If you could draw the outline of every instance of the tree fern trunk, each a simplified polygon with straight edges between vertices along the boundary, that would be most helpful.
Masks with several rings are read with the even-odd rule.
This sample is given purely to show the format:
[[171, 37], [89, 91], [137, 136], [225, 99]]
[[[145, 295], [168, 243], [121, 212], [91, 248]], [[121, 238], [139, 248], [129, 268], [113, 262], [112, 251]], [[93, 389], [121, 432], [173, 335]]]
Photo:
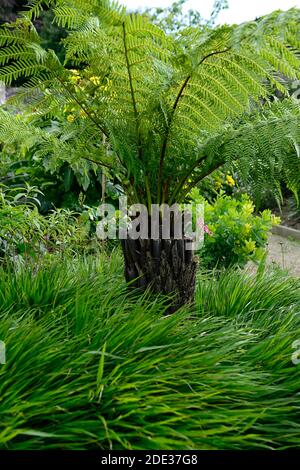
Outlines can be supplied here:
[[187, 239], [166, 239], [160, 239], [156, 240], [150, 239], [142, 239], [134, 240], [130, 239], [122, 240], [122, 244], [125, 266], [125, 277], [132, 287], [143, 289], [149, 287], [153, 293], [174, 294], [172, 304], [168, 309], [168, 313], [172, 313], [182, 306], [193, 302], [195, 293], [195, 277], [197, 264], [192, 251], [187, 249]]

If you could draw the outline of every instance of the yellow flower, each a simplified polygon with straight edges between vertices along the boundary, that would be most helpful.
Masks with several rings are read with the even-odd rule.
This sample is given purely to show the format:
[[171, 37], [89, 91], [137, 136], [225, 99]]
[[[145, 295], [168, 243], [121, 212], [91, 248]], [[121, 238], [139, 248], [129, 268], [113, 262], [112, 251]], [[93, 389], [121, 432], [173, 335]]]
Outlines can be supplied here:
[[74, 122], [75, 118], [74, 115], [70, 114], [67, 116], [67, 121], [70, 123]]
[[235, 185], [235, 181], [233, 177], [230, 175], [226, 175], [226, 182], [230, 187], [231, 185], [231, 187]]
[[72, 74], [70, 78], [70, 81], [75, 84], [79, 82], [80, 80], [80, 75], [78, 71], [74, 69], [70, 70], [71, 73]]
[[100, 78], [96, 76], [92, 76], [91, 78], [90, 76], [90, 80], [95, 86], [100, 85]]
[[80, 81], [80, 77], [78, 76], [73, 75], [70, 77], [70, 81], [75, 84], [79, 83], [77, 82]]

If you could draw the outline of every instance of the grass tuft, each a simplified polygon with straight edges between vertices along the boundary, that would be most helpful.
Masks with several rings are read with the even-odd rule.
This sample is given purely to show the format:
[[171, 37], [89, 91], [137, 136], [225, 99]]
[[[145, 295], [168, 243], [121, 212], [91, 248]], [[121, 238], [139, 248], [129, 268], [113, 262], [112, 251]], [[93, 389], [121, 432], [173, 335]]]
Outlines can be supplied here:
[[154, 449], [281, 449], [298, 447], [300, 443], [300, 366], [292, 363], [292, 343], [300, 337], [300, 282], [278, 273], [267, 273], [256, 278], [246, 273], [228, 271], [218, 278], [199, 276], [196, 306], [165, 317], [165, 307], [162, 299], [125, 291], [121, 262], [117, 252], [110, 257], [102, 255], [96, 260], [67, 260], [15, 272], [0, 270], [0, 339], [6, 343], [7, 364], [0, 365], [0, 449], [7, 449]]

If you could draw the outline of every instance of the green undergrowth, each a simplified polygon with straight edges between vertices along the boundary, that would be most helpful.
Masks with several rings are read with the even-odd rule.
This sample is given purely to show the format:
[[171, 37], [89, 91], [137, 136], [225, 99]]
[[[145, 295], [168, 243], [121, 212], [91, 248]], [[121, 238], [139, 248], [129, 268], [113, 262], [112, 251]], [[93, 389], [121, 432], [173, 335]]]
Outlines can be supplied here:
[[127, 290], [122, 275], [122, 263], [118, 251], [109, 256], [103, 254], [96, 258], [58, 260], [17, 270], [0, 269], [0, 339], [6, 344], [6, 364], [0, 365], [0, 449], [7, 449], [171, 449], [281, 449], [298, 447], [300, 443], [300, 366], [292, 362], [293, 342], [300, 339], [300, 282], [279, 272], [270, 272], [256, 277], [240, 271], [226, 271], [217, 278], [212, 275], [199, 274], [195, 305], [170, 316], [163, 315], [166, 307], [162, 298]]

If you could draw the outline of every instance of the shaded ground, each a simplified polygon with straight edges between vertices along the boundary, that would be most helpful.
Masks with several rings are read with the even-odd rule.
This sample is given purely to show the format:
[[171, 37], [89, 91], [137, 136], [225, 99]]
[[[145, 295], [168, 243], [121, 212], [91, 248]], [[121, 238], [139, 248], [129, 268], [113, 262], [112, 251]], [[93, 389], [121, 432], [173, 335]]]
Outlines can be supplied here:
[[281, 220], [281, 225], [284, 225], [295, 229], [300, 230], [300, 211], [295, 202], [294, 198], [290, 197], [290, 198], [285, 199], [280, 211], [277, 207], [273, 208], [272, 211], [275, 215], [279, 216]]
[[270, 264], [275, 263], [281, 267], [281, 268], [286, 269], [293, 275], [300, 276], [300, 241], [298, 241], [272, 234], [271, 234], [269, 238], [269, 244], [268, 251], [269, 249], [268, 261]]

